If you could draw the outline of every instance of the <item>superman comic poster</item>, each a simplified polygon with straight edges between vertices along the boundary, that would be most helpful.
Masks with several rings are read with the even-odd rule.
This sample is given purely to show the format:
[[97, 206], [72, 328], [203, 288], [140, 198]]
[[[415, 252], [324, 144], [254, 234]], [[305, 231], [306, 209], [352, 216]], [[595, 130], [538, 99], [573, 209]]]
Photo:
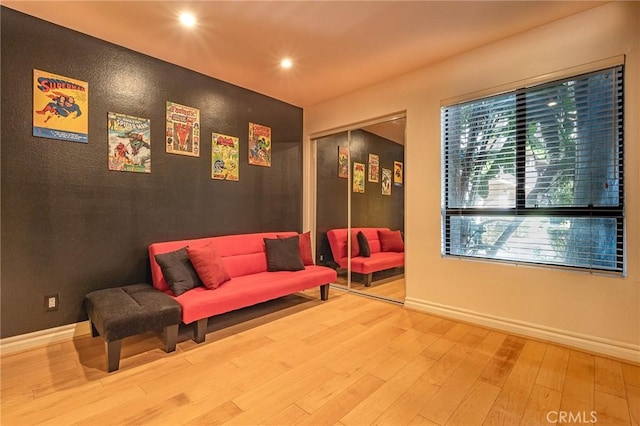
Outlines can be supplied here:
[[150, 119], [141, 118], [117, 113], [108, 112], [108, 150], [109, 154], [108, 159], [109, 170], [133, 172], [146, 173], [151, 173], [150, 128]]
[[33, 80], [33, 136], [54, 139], [88, 143], [88, 83], [86, 82], [40, 70], [34, 69]]
[[169, 153], [197, 157], [200, 155], [200, 113], [198, 109], [167, 101], [166, 106], [166, 152]]
[[213, 133], [212, 136], [212, 179], [220, 180], [239, 181], [239, 139], [236, 137]]
[[259, 124], [249, 123], [249, 137], [248, 139], [249, 155], [248, 163], [252, 165], [271, 167], [271, 128]]

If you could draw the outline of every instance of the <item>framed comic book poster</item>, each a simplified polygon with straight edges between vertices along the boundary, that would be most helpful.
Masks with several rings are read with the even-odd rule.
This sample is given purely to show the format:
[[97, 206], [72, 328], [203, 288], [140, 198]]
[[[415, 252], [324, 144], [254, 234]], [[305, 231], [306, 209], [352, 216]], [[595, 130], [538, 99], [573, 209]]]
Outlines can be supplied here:
[[394, 185], [397, 186], [402, 186], [403, 184], [403, 163], [398, 161], [394, 161]]
[[109, 170], [118, 171], [149, 173], [151, 172], [150, 127], [150, 120], [145, 118], [141, 118], [118, 113], [108, 112], [108, 164]]
[[340, 146], [338, 148], [338, 177], [343, 178], [349, 178], [349, 148]]
[[392, 181], [392, 170], [383, 168], [381, 169], [382, 173], [382, 180], [381, 184], [382, 188], [382, 195], [391, 195]]
[[234, 181], [239, 181], [239, 138], [222, 134], [212, 133], [212, 179]]
[[249, 123], [249, 131], [248, 144], [249, 158], [248, 160], [249, 164], [258, 166], [271, 167], [271, 128], [263, 125], [253, 123]]
[[365, 164], [356, 162], [354, 162], [353, 175], [353, 192], [360, 193], [365, 193]]
[[85, 143], [88, 143], [88, 102], [89, 88], [87, 82], [39, 70], [34, 68], [33, 73], [33, 136], [54, 139]]
[[368, 181], [371, 182], [375, 182], [375, 183], [379, 182], [379, 156], [375, 154], [368, 154]]
[[167, 101], [166, 104], [166, 153], [183, 155], [195, 157], [199, 157], [200, 153], [200, 114], [198, 109]]

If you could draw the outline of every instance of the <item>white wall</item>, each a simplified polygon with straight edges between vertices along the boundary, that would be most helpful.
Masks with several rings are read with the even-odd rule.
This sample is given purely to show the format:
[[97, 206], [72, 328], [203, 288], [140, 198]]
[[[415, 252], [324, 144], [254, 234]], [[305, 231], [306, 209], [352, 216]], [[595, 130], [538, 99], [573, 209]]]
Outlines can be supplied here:
[[[407, 306], [534, 336], [628, 359], [640, 360], [640, 92], [640, 3], [617, 1], [457, 56], [420, 70], [305, 109], [305, 134], [309, 135], [397, 111], [407, 110], [406, 177], [406, 266]], [[542, 268], [442, 258], [440, 251], [440, 104], [443, 100], [504, 85], [609, 58], [626, 54], [625, 103], [625, 155], [627, 276], [623, 278], [601, 276]]]

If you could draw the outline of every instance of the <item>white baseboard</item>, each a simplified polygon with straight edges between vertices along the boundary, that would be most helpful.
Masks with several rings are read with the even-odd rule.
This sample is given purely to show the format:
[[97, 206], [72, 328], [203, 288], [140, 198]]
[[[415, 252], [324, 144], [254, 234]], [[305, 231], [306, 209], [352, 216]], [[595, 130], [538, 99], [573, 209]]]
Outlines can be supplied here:
[[630, 361], [634, 363], [640, 363], [640, 345], [610, 340], [559, 329], [555, 329], [536, 324], [486, 314], [451, 306], [426, 301], [408, 297], [405, 301], [405, 307], [419, 311], [479, 325], [537, 339], [543, 340], [594, 353]]
[[24, 351], [54, 343], [69, 341], [76, 337], [87, 335], [91, 333], [90, 325], [89, 321], [85, 321], [77, 323], [15, 336], [0, 339], [0, 355], [5, 355]]

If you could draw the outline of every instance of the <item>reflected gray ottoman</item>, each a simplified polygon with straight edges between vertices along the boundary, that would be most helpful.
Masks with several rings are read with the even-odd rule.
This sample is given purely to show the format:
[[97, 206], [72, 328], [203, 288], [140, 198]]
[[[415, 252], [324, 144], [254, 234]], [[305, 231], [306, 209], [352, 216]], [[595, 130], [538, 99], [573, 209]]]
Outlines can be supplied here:
[[99, 334], [106, 342], [107, 366], [108, 373], [119, 369], [121, 339], [153, 330], [164, 330], [165, 352], [173, 352], [176, 347], [178, 328], [181, 318], [181, 307], [173, 298], [145, 283], [105, 289], [92, 292], [86, 295], [84, 299], [84, 306], [90, 320], [93, 338]]

